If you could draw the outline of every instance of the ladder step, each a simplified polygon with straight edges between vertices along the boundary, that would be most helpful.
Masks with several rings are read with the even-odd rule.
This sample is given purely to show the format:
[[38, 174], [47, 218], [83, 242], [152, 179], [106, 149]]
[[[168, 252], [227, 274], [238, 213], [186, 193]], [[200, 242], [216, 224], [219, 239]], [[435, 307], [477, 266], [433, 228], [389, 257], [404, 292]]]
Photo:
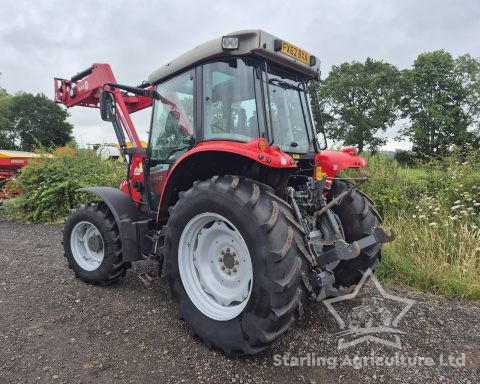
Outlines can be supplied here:
[[145, 286], [150, 287], [155, 280], [155, 277], [146, 272], [142, 273], [141, 272], [138, 276], [142, 282]]

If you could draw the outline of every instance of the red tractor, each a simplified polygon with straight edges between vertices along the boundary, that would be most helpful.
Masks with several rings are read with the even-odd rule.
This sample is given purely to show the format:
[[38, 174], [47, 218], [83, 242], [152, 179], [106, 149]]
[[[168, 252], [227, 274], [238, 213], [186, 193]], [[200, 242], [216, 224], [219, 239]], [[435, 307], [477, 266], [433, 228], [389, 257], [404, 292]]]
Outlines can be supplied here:
[[[186, 321], [191, 331], [206, 343], [231, 355], [254, 354], [268, 347], [285, 332], [302, 311], [306, 299], [320, 300], [350, 291], [360, 280], [365, 270], [374, 269], [380, 259], [382, 243], [392, 240], [394, 235], [379, 227], [381, 220], [370, 199], [357, 188], [367, 177], [361, 177], [353, 184], [334, 176], [344, 168], [366, 168], [366, 162], [353, 148], [337, 151], [322, 150], [316, 136], [308, 92], [308, 85], [319, 78], [319, 60], [306, 51], [260, 30], [250, 30], [232, 33], [200, 45], [156, 70], [138, 88], [117, 84], [109, 65], [95, 64], [70, 79], [55, 79], [55, 101], [70, 107], [77, 105], [100, 108], [102, 120], [112, 122], [124, 157], [128, 159], [128, 175], [120, 188], [95, 187], [78, 190], [98, 195], [98, 200], [79, 207], [67, 218], [62, 241], [69, 266], [81, 280], [91, 284], [106, 285], [116, 282], [135, 261], [147, 258], [159, 261], [159, 274], [164, 273], [180, 316]], [[130, 118], [130, 113], [152, 106], [152, 115], [147, 148], [143, 148]], [[133, 146], [127, 147], [125, 133]]]

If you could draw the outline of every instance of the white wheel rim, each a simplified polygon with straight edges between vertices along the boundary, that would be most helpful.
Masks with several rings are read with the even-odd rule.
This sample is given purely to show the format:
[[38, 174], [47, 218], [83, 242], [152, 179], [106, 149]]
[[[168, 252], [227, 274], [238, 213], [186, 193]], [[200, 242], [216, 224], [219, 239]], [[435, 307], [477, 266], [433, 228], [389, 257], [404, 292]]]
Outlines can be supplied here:
[[185, 227], [180, 238], [178, 254], [178, 261], [180, 276], [184, 287], [191, 301], [203, 314], [212, 319], [220, 321], [226, 321], [234, 318], [240, 314], [247, 304], [251, 294], [253, 282], [253, 272], [251, 260], [247, 245], [240, 233], [233, 224], [222, 216], [214, 213], [203, 213], [192, 218]]
[[93, 224], [87, 221], [81, 221], [74, 226], [71, 235], [70, 240], [72, 255], [79, 266], [86, 271], [92, 271], [97, 269], [103, 261], [104, 255], [104, 241], [97, 227]]

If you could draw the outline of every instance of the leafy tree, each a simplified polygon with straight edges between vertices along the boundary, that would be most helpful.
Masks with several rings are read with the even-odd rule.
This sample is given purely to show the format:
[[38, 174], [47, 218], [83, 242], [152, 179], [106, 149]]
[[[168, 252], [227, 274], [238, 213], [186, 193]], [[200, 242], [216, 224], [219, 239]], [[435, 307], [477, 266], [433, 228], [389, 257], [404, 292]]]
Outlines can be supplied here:
[[71, 124], [67, 122], [68, 112], [59, 106], [42, 94], [33, 95], [28, 93], [20, 93], [13, 96], [7, 96], [0, 98], [0, 146], [6, 149], [19, 149], [28, 151], [33, 150], [35, 146], [40, 145], [45, 147], [56, 146], [63, 146], [72, 139], [71, 133], [73, 128]]
[[[4, 128], [7, 120], [6, 119], [8, 115], [10, 108], [10, 98], [8, 94], [5, 89], [0, 86], [0, 148], [10, 148], [12, 144], [12, 141], [9, 134]], [[0, 77], [1, 79], [1, 72]]]
[[332, 139], [341, 141], [346, 145], [355, 145], [361, 153], [367, 145], [372, 152], [387, 141], [376, 134], [383, 132], [395, 122], [398, 114], [398, 107], [399, 99], [398, 86], [400, 74], [396, 67], [388, 63], [367, 58], [365, 63], [354, 61], [350, 63], [344, 63], [338, 66], [333, 66], [327, 78], [320, 82], [318, 89], [319, 97], [324, 107], [324, 111], [320, 112], [314, 105], [313, 112], [318, 127], [320, 117], [323, 117], [327, 134]]
[[456, 78], [460, 83], [464, 91], [465, 101], [463, 108], [473, 128], [475, 128], [478, 132], [480, 120], [480, 60], [472, 57], [468, 54], [457, 57], [455, 61], [455, 67], [454, 69]]
[[13, 132], [9, 129], [8, 124], [10, 115], [12, 98], [4, 89], [0, 88], [0, 149], [11, 149], [15, 148], [15, 136]]
[[[0, 98], [4, 97], [4, 96], [8, 95], [8, 94], [5, 89], [0, 86]], [[0, 71], [0, 79], [2, 75], [2, 74]]]
[[440, 50], [420, 54], [414, 63], [412, 69], [402, 71], [402, 86], [403, 90], [402, 105], [402, 116], [409, 119], [409, 124], [401, 130], [401, 134], [409, 138], [414, 144], [414, 150], [422, 154], [441, 155], [447, 152], [452, 145], [474, 144], [477, 140], [475, 132], [469, 128], [478, 118], [478, 114], [480, 110], [480, 63], [468, 55], [461, 56], [456, 60], [447, 52]]

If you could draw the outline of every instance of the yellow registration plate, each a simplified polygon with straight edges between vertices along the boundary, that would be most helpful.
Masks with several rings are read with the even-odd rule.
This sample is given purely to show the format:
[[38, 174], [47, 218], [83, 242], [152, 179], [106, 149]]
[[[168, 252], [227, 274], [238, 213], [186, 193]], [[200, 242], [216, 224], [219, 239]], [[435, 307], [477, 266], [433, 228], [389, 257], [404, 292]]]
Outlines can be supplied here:
[[308, 65], [310, 65], [310, 55], [309, 53], [294, 45], [285, 41], [282, 41], [282, 46], [281, 51], [282, 53], [294, 58]]

